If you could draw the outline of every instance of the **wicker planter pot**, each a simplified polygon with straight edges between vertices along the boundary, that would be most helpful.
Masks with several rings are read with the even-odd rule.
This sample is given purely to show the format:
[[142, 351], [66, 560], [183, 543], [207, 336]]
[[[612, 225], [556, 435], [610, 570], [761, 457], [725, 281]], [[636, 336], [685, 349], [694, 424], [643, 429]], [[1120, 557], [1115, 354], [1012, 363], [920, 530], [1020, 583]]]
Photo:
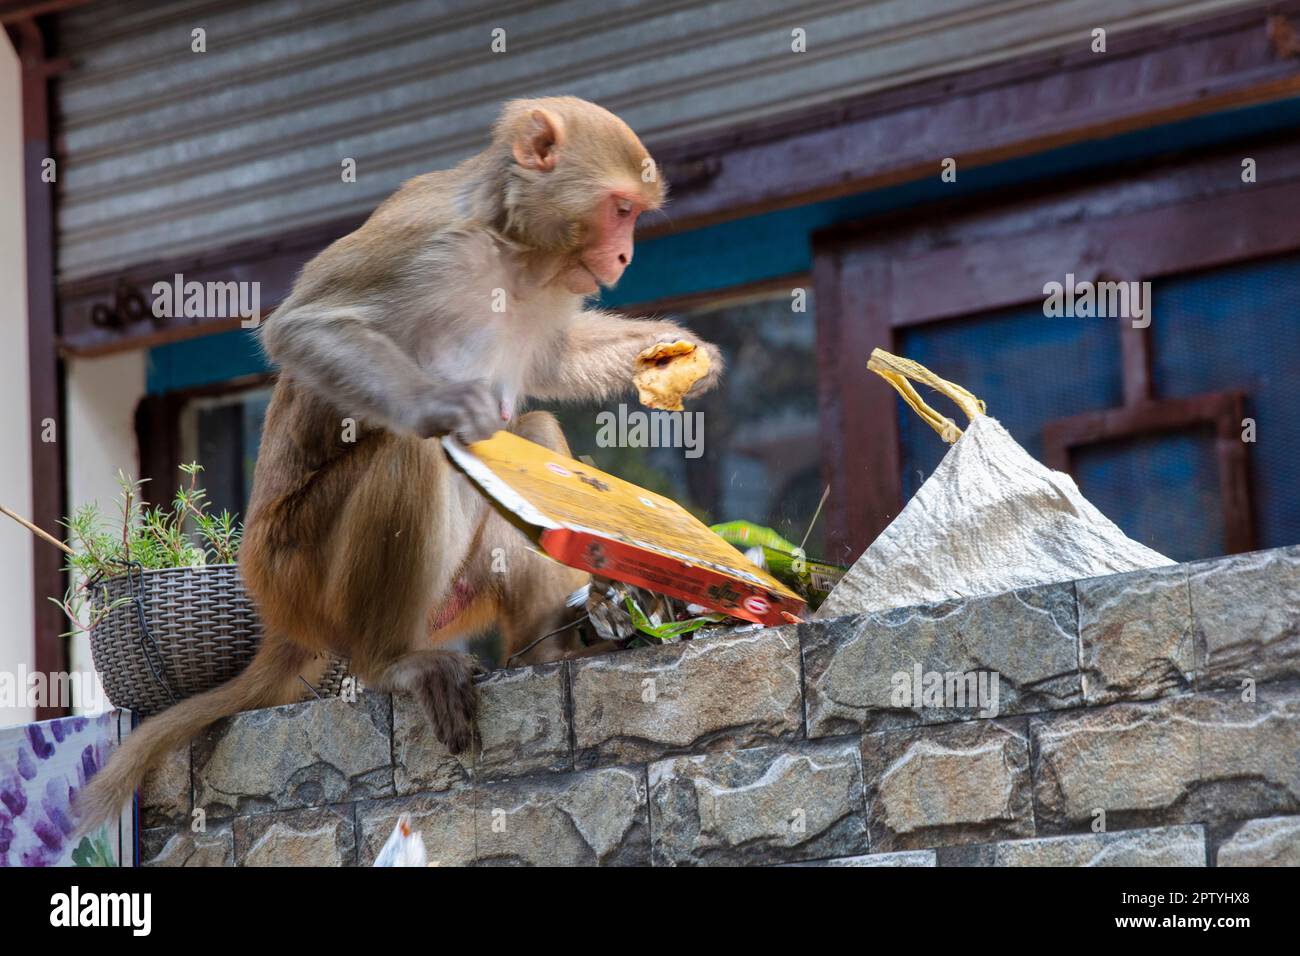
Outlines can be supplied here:
[[[146, 717], [174, 703], [213, 688], [235, 677], [251, 660], [264, 634], [260, 620], [239, 576], [237, 565], [227, 564], [204, 567], [137, 571], [105, 581], [95, 597], [96, 610], [124, 598], [132, 598], [103, 618], [90, 635], [93, 662], [112, 704]], [[345, 662], [333, 657], [327, 673], [314, 690], [321, 696], [337, 696], [347, 667]], [[312, 696], [312, 689], [303, 685], [303, 698]]]

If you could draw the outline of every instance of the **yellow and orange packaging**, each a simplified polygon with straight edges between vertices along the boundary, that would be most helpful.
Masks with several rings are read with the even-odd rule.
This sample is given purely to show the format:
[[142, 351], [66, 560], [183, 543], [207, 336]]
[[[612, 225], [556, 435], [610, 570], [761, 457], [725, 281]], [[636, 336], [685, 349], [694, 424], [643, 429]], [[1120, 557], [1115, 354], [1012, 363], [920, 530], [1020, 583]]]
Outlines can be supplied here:
[[676, 502], [505, 431], [467, 447], [448, 437], [442, 441], [451, 458], [545, 553], [566, 565], [667, 595], [755, 623], [778, 625], [800, 620], [807, 610], [800, 596], [751, 562]]

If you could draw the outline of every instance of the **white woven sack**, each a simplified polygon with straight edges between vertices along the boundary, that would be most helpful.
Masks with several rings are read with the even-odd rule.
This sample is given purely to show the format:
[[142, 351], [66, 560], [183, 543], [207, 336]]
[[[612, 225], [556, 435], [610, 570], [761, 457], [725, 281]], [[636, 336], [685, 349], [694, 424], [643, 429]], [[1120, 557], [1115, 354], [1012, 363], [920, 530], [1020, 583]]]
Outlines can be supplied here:
[[[982, 405], [964, 390], [932, 375], [920, 366], [877, 350], [869, 367], [883, 375], [940, 434], [960, 435], [932, 475], [834, 588], [815, 616], [823, 617], [882, 610], [995, 593], [1039, 584], [1068, 581], [1170, 564], [1174, 561], [1132, 540], [1084, 498], [1070, 476], [1050, 469], [1031, 457], [997, 421], [982, 413]], [[973, 418], [964, 433], [924, 403], [901, 377], [925, 381], [958, 402]]]

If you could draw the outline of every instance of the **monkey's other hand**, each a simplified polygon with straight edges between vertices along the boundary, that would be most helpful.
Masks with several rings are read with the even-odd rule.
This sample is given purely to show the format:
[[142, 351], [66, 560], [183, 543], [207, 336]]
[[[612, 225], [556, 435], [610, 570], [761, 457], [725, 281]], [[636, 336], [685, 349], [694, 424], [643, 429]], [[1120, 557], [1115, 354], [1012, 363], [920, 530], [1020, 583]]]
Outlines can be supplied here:
[[450, 434], [466, 444], [490, 437], [503, 426], [500, 402], [484, 384], [475, 382], [433, 388], [424, 395], [411, 417], [411, 429], [424, 438], [439, 437]]

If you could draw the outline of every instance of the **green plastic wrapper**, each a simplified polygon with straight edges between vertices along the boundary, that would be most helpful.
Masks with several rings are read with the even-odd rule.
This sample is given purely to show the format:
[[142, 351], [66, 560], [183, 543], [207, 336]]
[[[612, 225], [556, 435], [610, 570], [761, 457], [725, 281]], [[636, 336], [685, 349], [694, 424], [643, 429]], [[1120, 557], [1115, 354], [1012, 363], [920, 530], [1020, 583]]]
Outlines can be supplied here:
[[770, 528], [742, 520], [714, 524], [710, 530], [734, 546], [747, 552], [750, 559], [802, 596], [814, 611], [848, 570], [844, 567], [807, 558], [801, 549]]

